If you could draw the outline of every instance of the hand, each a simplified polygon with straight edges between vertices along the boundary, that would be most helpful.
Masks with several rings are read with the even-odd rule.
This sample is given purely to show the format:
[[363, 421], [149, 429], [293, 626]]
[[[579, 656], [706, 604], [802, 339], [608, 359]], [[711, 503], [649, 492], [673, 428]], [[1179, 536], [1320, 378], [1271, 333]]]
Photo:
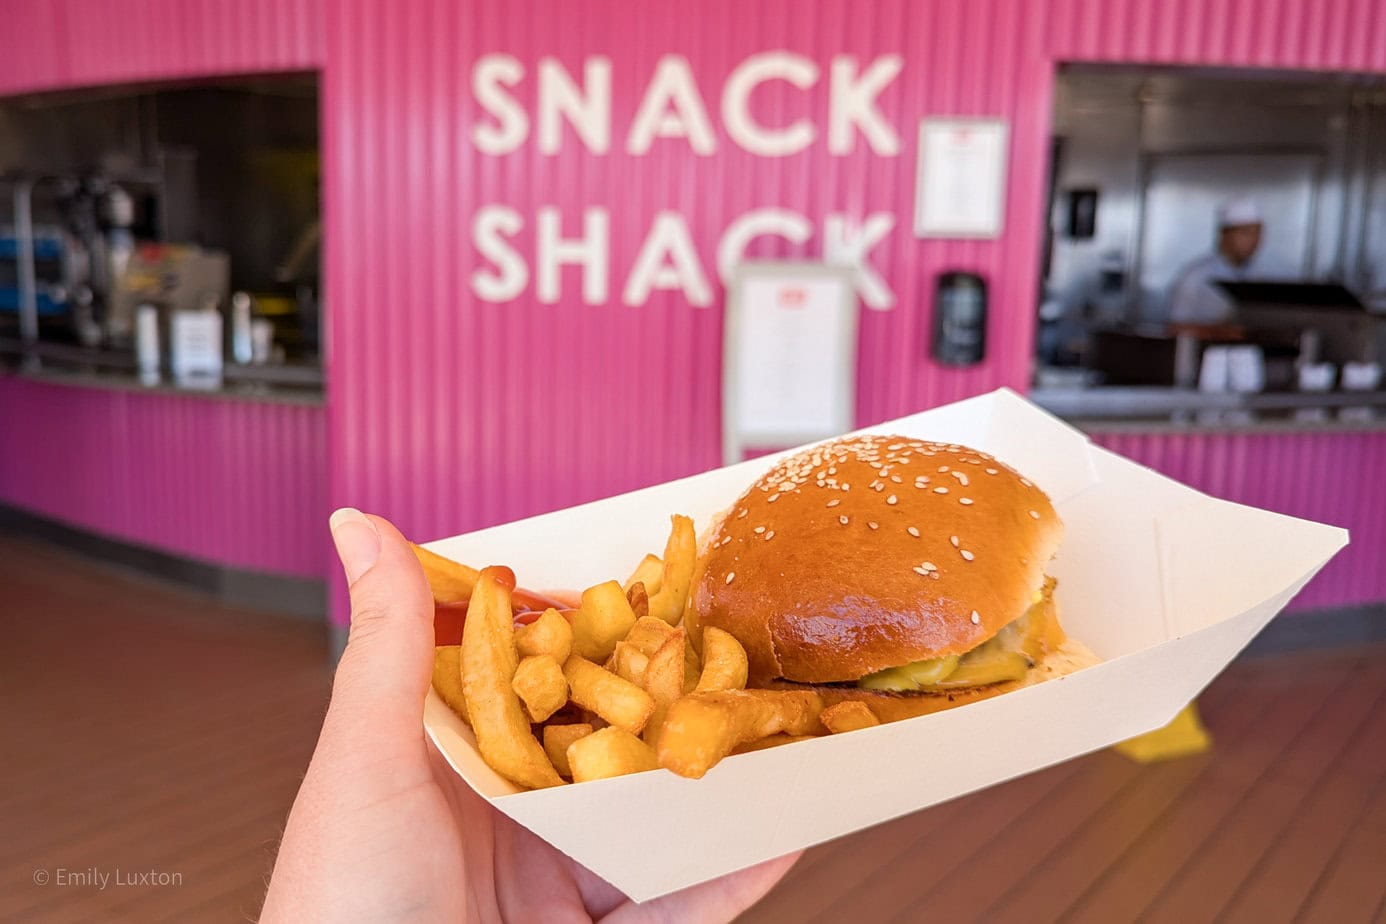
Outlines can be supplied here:
[[610, 885], [495, 810], [453, 773], [423, 732], [422, 713], [433, 664], [433, 604], [421, 567], [405, 540], [387, 521], [347, 508], [333, 514], [330, 527], [350, 588], [352, 616], [348, 643], [336, 673], [331, 701], [314, 755], [289, 817], [262, 913], [262, 921], [609, 921], [728, 921], [767, 892], [798, 858], [794, 854], [643, 904], [634, 904]]

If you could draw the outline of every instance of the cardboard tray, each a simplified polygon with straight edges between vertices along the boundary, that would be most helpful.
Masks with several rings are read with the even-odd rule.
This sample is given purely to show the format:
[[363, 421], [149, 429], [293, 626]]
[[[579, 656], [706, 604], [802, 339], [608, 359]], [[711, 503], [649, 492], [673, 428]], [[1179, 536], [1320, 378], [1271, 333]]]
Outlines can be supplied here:
[[[1010, 391], [1002, 390], [864, 430], [966, 444], [993, 454], [1047, 491], [1068, 528], [1063, 546], [1048, 570], [1058, 581], [1056, 597], [1065, 630], [1092, 648], [1104, 662], [1062, 678], [934, 715], [727, 758], [700, 780], [683, 779], [665, 770], [522, 793], [482, 763], [469, 730], [430, 690], [425, 712], [425, 729], [457, 772], [498, 809], [640, 902], [942, 802], [1103, 747], [1163, 725], [1194, 698], [1348, 540], [1345, 530], [1214, 499], [1111, 453]], [[780, 456], [773, 456], [515, 523], [428, 543], [435, 552], [478, 566], [495, 563], [512, 566], [525, 587], [576, 588], [626, 576], [645, 553], [662, 550], [672, 513], [690, 514], [701, 532]]]

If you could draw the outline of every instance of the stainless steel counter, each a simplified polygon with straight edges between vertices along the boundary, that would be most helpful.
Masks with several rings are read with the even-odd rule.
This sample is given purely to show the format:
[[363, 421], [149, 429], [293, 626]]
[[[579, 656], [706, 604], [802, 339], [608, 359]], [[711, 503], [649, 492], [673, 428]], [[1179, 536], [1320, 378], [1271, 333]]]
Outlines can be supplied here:
[[137, 377], [133, 356], [123, 352], [96, 350], [57, 344], [40, 344], [26, 354], [38, 360], [37, 365], [23, 363], [25, 352], [17, 341], [0, 339], [0, 371], [24, 379], [76, 387], [176, 395], [207, 399], [316, 406], [324, 403], [324, 376], [320, 366], [303, 364], [252, 366], [227, 365], [223, 370], [223, 387], [214, 390], [180, 388], [168, 380], [152, 386], [142, 384]]
[[[1046, 387], [1033, 389], [1028, 396], [1043, 408], [1088, 430], [1261, 430], [1278, 432], [1340, 430], [1386, 430], [1386, 391], [1309, 393], [1209, 394], [1190, 389], [1132, 386], [1071, 388]], [[1339, 412], [1345, 408], [1370, 408], [1372, 418], [1339, 419]], [[1324, 420], [1297, 419], [1295, 413], [1307, 410], [1323, 411]]]

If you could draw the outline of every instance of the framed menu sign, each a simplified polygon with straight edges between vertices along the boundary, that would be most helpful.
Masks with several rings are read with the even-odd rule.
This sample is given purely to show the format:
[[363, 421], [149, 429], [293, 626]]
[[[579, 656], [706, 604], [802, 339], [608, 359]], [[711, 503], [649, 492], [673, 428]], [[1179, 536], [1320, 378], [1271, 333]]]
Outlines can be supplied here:
[[1005, 202], [1008, 126], [1004, 120], [973, 118], [928, 118], [921, 121], [916, 184], [915, 233], [917, 237], [988, 238], [997, 237], [1002, 232]]
[[855, 412], [858, 309], [851, 268], [808, 262], [745, 262], [738, 267], [728, 288], [723, 365], [723, 456], [728, 464], [741, 460], [746, 448], [782, 448], [841, 434], [853, 428]]

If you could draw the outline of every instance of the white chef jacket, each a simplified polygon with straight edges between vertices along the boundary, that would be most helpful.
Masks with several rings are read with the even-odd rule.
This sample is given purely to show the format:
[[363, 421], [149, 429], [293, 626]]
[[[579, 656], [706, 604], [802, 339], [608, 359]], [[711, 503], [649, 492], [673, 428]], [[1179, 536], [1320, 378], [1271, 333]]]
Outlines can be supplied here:
[[1234, 304], [1214, 283], [1219, 280], [1242, 280], [1248, 278], [1247, 266], [1237, 267], [1226, 260], [1221, 253], [1215, 252], [1190, 263], [1180, 272], [1171, 290], [1168, 315], [1171, 323], [1208, 324], [1221, 324], [1232, 320], [1235, 308]]

